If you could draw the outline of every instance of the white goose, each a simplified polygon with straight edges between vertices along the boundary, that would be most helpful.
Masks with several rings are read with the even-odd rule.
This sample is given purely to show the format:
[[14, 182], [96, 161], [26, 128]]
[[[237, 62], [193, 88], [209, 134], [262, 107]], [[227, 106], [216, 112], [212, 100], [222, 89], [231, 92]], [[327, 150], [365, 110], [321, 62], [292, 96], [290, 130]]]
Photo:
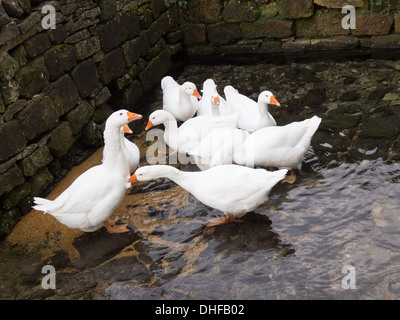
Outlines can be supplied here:
[[177, 121], [183, 122], [193, 117], [197, 110], [198, 106], [198, 102], [197, 98], [202, 99], [194, 83], [190, 82], [186, 82], [180, 85], [170, 76], [165, 76], [161, 81], [161, 86], [163, 93], [163, 110], [170, 112], [174, 116]]
[[111, 114], [107, 120], [104, 135], [104, 148], [107, 155], [101, 165], [94, 166], [83, 173], [60, 195], [53, 201], [37, 197], [34, 198], [34, 209], [50, 214], [63, 224], [70, 228], [79, 229], [86, 232], [92, 232], [97, 230], [104, 225], [109, 233], [117, 233], [129, 231], [125, 225], [112, 225], [108, 220], [114, 211], [119, 205], [123, 199], [126, 192], [130, 185], [127, 181], [130, 175], [127, 161], [122, 148], [121, 127], [131, 121], [142, 118], [142, 116], [125, 110], [120, 110]]
[[264, 91], [259, 94], [257, 102], [240, 93], [234, 88], [229, 85], [224, 88], [224, 91], [228, 108], [235, 110], [240, 110], [240, 117], [238, 123], [239, 128], [253, 132], [261, 128], [272, 126], [276, 126], [276, 121], [268, 111], [268, 104], [272, 104], [277, 106], [281, 106], [274, 96], [270, 91]]
[[[126, 158], [128, 162], [129, 168], [130, 173], [132, 173], [138, 168], [140, 160], [140, 151], [136, 144], [124, 137], [123, 142], [123, 147]], [[124, 125], [123, 128], [123, 132], [126, 133], [133, 134], [133, 132], [129, 127], [128, 125]]]
[[197, 113], [198, 116], [211, 116], [228, 115], [225, 113], [222, 112], [226, 110], [226, 101], [219, 95], [217, 91], [217, 87], [215, 83], [212, 79], [207, 79], [203, 84], [202, 95], [202, 99], [199, 101]]
[[176, 120], [172, 114], [163, 110], [157, 110], [150, 114], [148, 123], [145, 129], [147, 130], [154, 126], [163, 124], [165, 128], [164, 133], [164, 139], [166, 144], [172, 149], [180, 153], [190, 153], [190, 150], [194, 149], [204, 137], [210, 133], [213, 129], [225, 127], [236, 127], [238, 118], [238, 114], [224, 117], [203, 116], [199, 116], [190, 119], [185, 122], [178, 128]]
[[286, 169], [291, 170], [291, 175], [286, 178], [284, 182], [293, 183], [297, 179], [293, 169], [298, 167], [303, 160], [310, 146], [312, 137], [318, 128], [322, 119], [314, 115], [312, 118], [299, 122], [293, 122], [284, 126], [273, 126], [260, 129], [250, 135], [241, 146], [235, 149], [234, 156], [234, 162], [241, 165], [245, 165], [251, 167], [257, 166], [266, 167], [275, 167], [281, 169]]
[[280, 180], [284, 178], [287, 172], [285, 169], [273, 172], [262, 169], [256, 169], [230, 164], [232, 165], [220, 165], [204, 171], [192, 172], [183, 172], [171, 166], [163, 165], [159, 165], [145, 166], [137, 169], [128, 181], [147, 181], [163, 177], [170, 179], [189, 192], [201, 202], [206, 205], [219, 210], [226, 214], [224, 217], [210, 220], [205, 226], [215, 226], [226, 222], [236, 217], [241, 217], [246, 213], [254, 210], [268, 199], [268, 195], [270, 191]]
[[197, 166], [202, 170], [208, 169], [217, 165], [228, 164], [233, 164], [233, 154], [236, 149], [240, 148], [242, 144], [250, 134], [248, 131], [231, 127], [224, 127], [222, 128], [217, 128], [210, 131], [210, 133], [205, 136], [195, 148], [188, 151], [188, 152], [193, 158]]
[[[133, 132], [128, 125], [124, 125], [120, 130], [123, 142], [122, 144], [122, 148], [128, 163], [129, 168], [129, 172], [132, 173], [136, 170], [139, 165], [140, 159], [140, 151], [136, 144], [124, 137], [124, 133], [127, 133], [132, 134]], [[107, 148], [106, 147], [103, 151], [103, 157], [102, 161], [103, 163], [106, 156], [107, 150]]]

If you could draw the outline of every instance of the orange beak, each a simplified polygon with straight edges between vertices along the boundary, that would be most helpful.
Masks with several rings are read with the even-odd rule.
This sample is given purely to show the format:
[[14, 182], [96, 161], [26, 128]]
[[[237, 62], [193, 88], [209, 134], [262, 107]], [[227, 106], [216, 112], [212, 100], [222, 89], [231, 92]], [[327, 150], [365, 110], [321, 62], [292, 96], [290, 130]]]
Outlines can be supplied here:
[[133, 174], [128, 180], [128, 182], [132, 182], [137, 181], [137, 179], [136, 174]]
[[150, 121], [148, 121], [147, 126], [146, 124], [145, 130], [147, 130], [154, 126], [154, 124]]
[[220, 102], [219, 97], [214, 97], [214, 103], [218, 105], [220, 104]]
[[280, 104], [273, 95], [272, 97], [271, 95], [270, 102], [270, 103], [276, 105], [276, 106], [280, 106]]
[[132, 134], [133, 132], [128, 125], [124, 125], [123, 128], [123, 132], [127, 133]]
[[193, 94], [193, 95], [199, 99], [201, 99], [202, 98], [197, 89], [194, 89]]
[[128, 120], [131, 121], [137, 120], [142, 118], [142, 115], [127, 111], [129, 112], [127, 112], [128, 116]]

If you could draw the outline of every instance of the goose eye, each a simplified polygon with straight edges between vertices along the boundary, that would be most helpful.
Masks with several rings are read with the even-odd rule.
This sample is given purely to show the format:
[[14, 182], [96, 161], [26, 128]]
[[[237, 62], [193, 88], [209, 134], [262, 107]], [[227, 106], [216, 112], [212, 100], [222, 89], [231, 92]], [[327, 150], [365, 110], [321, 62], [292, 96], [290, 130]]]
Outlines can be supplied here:
[[118, 115], [122, 116], [124, 114], [122, 112]]

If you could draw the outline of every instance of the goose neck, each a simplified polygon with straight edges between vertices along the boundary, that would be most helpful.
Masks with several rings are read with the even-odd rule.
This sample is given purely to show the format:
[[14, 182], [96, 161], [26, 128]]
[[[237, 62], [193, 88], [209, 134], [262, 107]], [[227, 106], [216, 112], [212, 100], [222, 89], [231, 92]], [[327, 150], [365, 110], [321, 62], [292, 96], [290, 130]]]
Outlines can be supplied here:
[[164, 177], [169, 179], [173, 181], [178, 184], [181, 181], [183, 174], [182, 172], [174, 167], [167, 165], [158, 165], [156, 169], [157, 170], [160, 177]]
[[126, 160], [122, 149], [123, 135], [121, 132], [120, 128], [108, 127], [107, 128], [107, 124], [104, 133], [104, 153], [107, 154], [103, 162], [106, 166], [107, 165], [114, 167], [123, 167], [127, 165], [127, 161]]
[[258, 106], [259, 112], [261, 117], [268, 117], [268, 103], [264, 102], [258, 101]]
[[175, 150], [177, 150], [178, 142], [178, 130], [177, 121], [173, 118], [167, 120], [164, 124], [165, 129], [164, 136], [165, 141], [168, 145], [170, 147]]
[[212, 116], [219, 116], [220, 114], [219, 110], [219, 106], [213, 103], [211, 103]]

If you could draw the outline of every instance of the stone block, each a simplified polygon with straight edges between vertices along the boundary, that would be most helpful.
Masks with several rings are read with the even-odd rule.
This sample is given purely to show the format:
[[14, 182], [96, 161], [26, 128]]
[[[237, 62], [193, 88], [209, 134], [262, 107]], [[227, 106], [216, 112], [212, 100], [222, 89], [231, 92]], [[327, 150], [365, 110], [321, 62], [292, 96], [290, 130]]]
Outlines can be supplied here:
[[24, 45], [28, 59], [35, 57], [39, 55], [51, 47], [51, 44], [48, 37], [46, 33], [40, 33], [31, 37], [24, 42]]
[[2, 195], [7, 192], [9, 192], [15, 188], [17, 186], [22, 185], [25, 181], [25, 180], [20, 170], [17, 166], [18, 165], [13, 165], [12, 167], [5, 172], [0, 175], [0, 195]]
[[14, 120], [0, 124], [0, 163], [4, 162], [16, 154], [20, 152], [25, 148], [26, 144], [26, 139], [23, 133], [22, 128], [18, 120]]
[[100, 81], [103, 85], [107, 85], [113, 80], [123, 75], [125, 71], [125, 64], [122, 49], [118, 48], [105, 55], [104, 59], [100, 63], [98, 67], [98, 72]]
[[31, 0], [17, 0], [20, 7], [23, 9], [24, 13], [25, 14], [29, 14], [31, 9]]
[[293, 29], [292, 31], [293, 21], [291, 20], [271, 19], [269, 20], [259, 20], [253, 23], [241, 23], [240, 26], [243, 38], [249, 39], [260, 38], [285, 38], [289, 37], [293, 35]]
[[97, 18], [92, 19], [88, 18], [90, 19], [80, 19], [77, 21], [72, 25], [72, 29], [69, 31], [68, 35], [72, 34], [80, 30], [91, 27], [92, 26], [97, 25], [97, 24], [100, 20]]
[[80, 97], [77, 89], [73, 81], [69, 75], [67, 73], [61, 77], [55, 82], [54, 87], [49, 93], [48, 95], [52, 101], [58, 116], [60, 116], [70, 111], [80, 101]]
[[359, 43], [358, 39], [356, 37], [350, 36], [337, 36], [337, 37], [318, 39], [312, 39], [311, 42], [311, 49], [320, 50], [333, 50], [352, 49], [358, 47]]
[[185, 10], [185, 17], [187, 22], [194, 23], [215, 23], [220, 21], [221, 7], [219, 0], [191, 0], [189, 5]]
[[27, 101], [25, 100], [19, 100], [9, 105], [5, 111], [3, 117], [5, 122], [7, 122], [13, 119], [14, 115], [24, 109], [27, 104]]
[[111, 97], [112, 96], [108, 88], [109, 87], [105, 87], [95, 96], [94, 100], [95, 106], [98, 106], [108, 101]]
[[0, 27], [4, 26], [5, 25], [11, 21], [10, 17], [8, 15], [5, 11], [3, 7], [3, 6], [0, 5]]
[[21, 67], [24, 66], [27, 62], [26, 53], [25, 48], [22, 45], [18, 46], [13, 50], [10, 52], [11, 56], [17, 60], [20, 68]]
[[81, 97], [85, 97], [89, 96], [92, 91], [98, 86], [98, 79], [96, 66], [92, 58], [84, 61], [75, 67], [71, 73], [72, 78], [78, 90]]
[[160, 14], [167, 9], [167, 5], [165, 1], [163, 0], [154, 0], [150, 2], [150, 8], [154, 19], [157, 19]]
[[286, 51], [303, 51], [309, 49], [311, 46], [311, 40], [309, 39], [297, 39], [293, 41], [287, 41], [282, 44], [282, 49]]
[[78, 60], [83, 60], [93, 55], [99, 51], [100, 51], [100, 41], [98, 37], [97, 36], [93, 36], [93, 37], [83, 40], [75, 44], [76, 52]]
[[126, 42], [122, 45], [122, 48], [125, 60], [125, 63], [127, 67], [131, 67], [137, 61], [141, 54], [141, 41], [140, 37], [137, 37], [133, 39]]
[[50, 153], [48, 148], [47, 147], [43, 147], [37, 149], [29, 156], [20, 161], [18, 165], [20, 169], [24, 176], [29, 177], [34, 175], [37, 171], [39, 169], [46, 166], [48, 164], [53, 160], [53, 158]]
[[20, 89], [20, 97], [30, 99], [34, 95], [42, 90], [49, 82], [50, 75], [45, 64], [44, 56], [41, 56], [28, 63], [19, 70], [15, 76], [15, 80], [19, 83]]
[[184, 29], [184, 44], [187, 46], [191, 46], [196, 45], [205, 44], [207, 39], [206, 30], [206, 26], [203, 24], [188, 24]]
[[395, 13], [394, 16], [394, 25], [395, 31], [396, 33], [400, 33], [400, 13]]
[[172, 61], [167, 49], [165, 49], [156, 57], [151, 60], [146, 68], [139, 74], [139, 78], [144, 91], [147, 91], [156, 85], [158, 85], [160, 80], [169, 71], [172, 66]]
[[371, 47], [374, 48], [400, 48], [400, 34], [388, 34], [390, 35], [378, 36], [372, 36], [371, 39]]
[[30, 178], [29, 182], [31, 190], [31, 196], [43, 196], [45, 191], [50, 188], [54, 180], [53, 176], [46, 167], [39, 170], [38, 170], [36, 174]]
[[68, 25], [61, 24], [57, 24], [56, 27], [56, 29], [51, 29], [47, 30], [47, 34], [49, 39], [52, 44], [56, 45], [64, 43], [64, 42], [68, 37]]
[[369, 8], [368, 7], [368, 0], [314, 0], [314, 3], [321, 6], [331, 8], [341, 8], [345, 6], [346, 5], [351, 5], [355, 7]]
[[19, 97], [20, 93], [20, 86], [18, 82], [14, 80], [10, 80], [2, 83], [0, 83], [0, 86], [4, 100], [4, 104], [8, 105], [17, 101]]
[[45, 60], [48, 71], [49, 71], [50, 79], [52, 81], [56, 80], [66, 72], [73, 68], [77, 64], [76, 49], [72, 46], [64, 45], [60, 47], [54, 47], [46, 51], [44, 55]]
[[52, 99], [45, 97], [39, 101], [32, 100], [25, 109], [18, 114], [18, 118], [22, 123], [22, 128], [26, 138], [29, 141], [33, 140], [41, 134], [46, 132], [52, 129], [58, 125], [59, 121], [59, 116], [55, 107], [54, 107]]
[[11, 80], [18, 70], [19, 69], [19, 65], [18, 61], [6, 52], [4, 52], [0, 57], [0, 82], [3, 82]]
[[10, 209], [16, 206], [27, 197], [29, 196], [31, 191], [29, 183], [26, 182], [16, 187], [11, 191], [10, 192], [3, 195], [0, 199], [0, 203], [2, 203], [2, 209]]
[[148, 29], [151, 25], [153, 21], [153, 16], [149, 8], [145, 5], [139, 8], [140, 11], [138, 12], [139, 16], [139, 24], [141, 29], [143, 30]]
[[22, 22], [18, 24], [18, 27], [21, 33], [22, 34], [27, 33], [30, 29], [35, 27], [35, 25], [39, 22], [41, 18], [41, 14], [37, 11], [33, 12], [32, 12], [29, 17], [23, 19]]
[[233, 23], [238, 22], [252, 22], [257, 19], [259, 15], [257, 7], [254, 3], [249, 1], [244, 1], [230, 0], [224, 4], [224, 9], [222, 15], [225, 22]]
[[103, 52], [107, 53], [116, 48], [126, 40], [129, 36], [133, 37], [135, 33], [138, 34], [140, 30], [138, 27], [137, 20], [131, 20], [133, 13], [128, 13], [124, 15], [117, 14], [113, 19], [106, 22], [97, 26], [97, 33], [100, 40], [101, 48]]
[[74, 140], [73, 134], [69, 122], [63, 122], [58, 125], [51, 133], [51, 135], [47, 145], [49, 149], [51, 154], [56, 157], [60, 157], [66, 154], [73, 144]]
[[2, 3], [2, 5], [5, 11], [9, 16], [18, 18], [22, 18], [24, 14], [24, 11], [19, 4], [17, 0], [3, 0]]
[[238, 40], [241, 36], [240, 28], [239, 24], [220, 22], [222, 23], [211, 24], [207, 26], [207, 31], [208, 37], [210, 44], [221, 45], [229, 44], [233, 43]]
[[74, 44], [80, 41], [87, 39], [91, 36], [89, 31], [87, 30], [89, 29], [84, 29], [72, 35], [65, 39], [65, 43], [70, 44]]
[[94, 114], [94, 110], [90, 104], [85, 100], [81, 100], [81, 102], [73, 109], [68, 113], [66, 118], [70, 125], [73, 135], [77, 135], [81, 130], [89, 121], [93, 115]]
[[11, 22], [3, 26], [0, 31], [0, 46], [1, 46], [12, 40], [17, 37], [20, 33], [19, 29], [13, 20]]
[[330, 37], [341, 35], [346, 35], [350, 33], [348, 29], [343, 29], [342, 24], [342, 20], [344, 16], [339, 12], [328, 12], [324, 13], [318, 12], [311, 17], [306, 19], [299, 19], [295, 21], [296, 27], [296, 36], [299, 38]]
[[166, 43], [164, 39], [162, 38], [160, 38], [160, 40], [152, 46], [145, 56], [144, 58], [147, 60], [149, 60], [153, 58], [159, 54], [160, 52], [166, 48]]
[[352, 34], [357, 35], [367, 35], [378, 36], [385, 35], [389, 33], [392, 27], [394, 20], [392, 13], [370, 13], [368, 14], [357, 14], [356, 29], [352, 30]]
[[135, 80], [130, 84], [126, 87], [124, 88], [123, 93], [123, 99], [122, 104], [126, 106], [130, 109], [135, 109], [137, 104], [143, 97], [143, 90], [139, 81]]
[[314, 12], [314, 5], [313, 0], [295, 0], [297, 1], [289, 0], [281, 0], [279, 4], [280, 8], [279, 12], [281, 16], [288, 19], [292, 19], [305, 18], [312, 16]]
[[101, 21], [106, 21], [112, 19], [116, 14], [117, 10], [117, 6], [116, 1], [112, 0], [99, 0], [98, 4], [100, 9], [100, 13], [99, 18], [100, 16]]
[[148, 32], [150, 42], [152, 45], [159, 41], [161, 37], [165, 34], [170, 31], [170, 27], [167, 13], [164, 13], [149, 27]]

